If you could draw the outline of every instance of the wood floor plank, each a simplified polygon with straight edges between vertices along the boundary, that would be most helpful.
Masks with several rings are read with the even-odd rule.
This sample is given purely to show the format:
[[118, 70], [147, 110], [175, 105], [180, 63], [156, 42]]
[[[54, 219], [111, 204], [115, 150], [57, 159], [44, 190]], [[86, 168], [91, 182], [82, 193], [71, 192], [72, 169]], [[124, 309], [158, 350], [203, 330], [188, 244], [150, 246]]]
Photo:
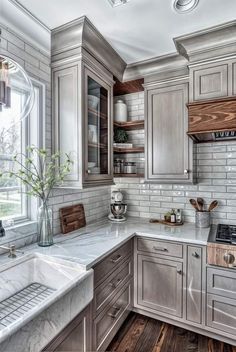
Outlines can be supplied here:
[[135, 319], [132, 322], [132, 326], [129, 327], [129, 329], [126, 329], [126, 333], [123, 337], [122, 341], [120, 341], [118, 345], [114, 344], [109, 346], [108, 351], [115, 352], [130, 352], [134, 351], [136, 345], [141, 335], [142, 335], [146, 325], [148, 321], [147, 321], [146, 317], [139, 315], [135, 315]]
[[142, 335], [140, 337], [138, 341], [134, 351], [137, 352], [152, 352], [152, 351], [161, 332], [162, 324], [160, 321], [155, 320], [151, 318], [148, 318], [148, 320]]
[[118, 332], [109, 347], [109, 351], [114, 351], [112, 352], [118, 351], [118, 350], [120, 343], [122, 343], [126, 337], [126, 335], [129, 336], [130, 334], [129, 330], [134, 327], [132, 326], [135, 324], [135, 320], [139, 319], [138, 318], [136, 314], [132, 312], [128, 315], [124, 325], [122, 327]]
[[132, 312], [106, 351], [113, 352], [236, 352], [236, 347], [224, 343], [171, 325]]

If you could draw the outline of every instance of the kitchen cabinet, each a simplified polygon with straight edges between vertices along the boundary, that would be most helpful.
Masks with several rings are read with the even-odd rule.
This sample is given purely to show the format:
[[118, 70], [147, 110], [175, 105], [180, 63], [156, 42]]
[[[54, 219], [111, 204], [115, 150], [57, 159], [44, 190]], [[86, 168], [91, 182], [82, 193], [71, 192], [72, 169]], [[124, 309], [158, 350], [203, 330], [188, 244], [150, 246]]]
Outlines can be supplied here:
[[176, 84], [177, 83], [167, 84], [149, 83], [145, 85], [145, 95], [146, 113], [145, 111], [146, 144], [145, 148], [146, 152], [146, 168], [145, 177], [147, 182], [178, 183], [192, 183], [194, 178], [193, 161], [193, 146], [192, 142], [187, 135], [188, 127], [188, 111], [186, 105], [188, 102], [188, 83], [186, 81]]
[[150, 312], [155, 312], [159, 314], [166, 314], [174, 316], [181, 317], [183, 313], [182, 309], [183, 295], [183, 267], [182, 263], [171, 260], [156, 258], [146, 255], [138, 254], [137, 263], [137, 304]]
[[55, 63], [52, 71], [53, 91], [53, 108], [54, 130], [54, 150], [69, 154], [74, 163], [70, 174], [64, 182], [63, 187], [76, 187], [80, 188], [99, 185], [104, 185], [111, 184], [113, 177], [112, 154], [112, 89], [113, 81], [107, 79], [101, 68], [96, 70], [92, 65], [90, 66], [82, 62], [64, 65], [58, 67]]
[[196, 246], [189, 245], [187, 248], [187, 269], [186, 288], [187, 286], [186, 295], [186, 320], [192, 322], [199, 324], [203, 324], [203, 311], [202, 313], [203, 306], [202, 302], [204, 297], [202, 293], [206, 291], [203, 288], [203, 265], [202, 261], [203, 253], [203, 248]]
[[44, 352], [87, 352], [91, 351], [91, 306], [88, 306], [85, 310], [78, 315], [50, 344], [42, 351]]
[[112, 340], [132, 308], [133, 300], [133, 272], [132, 241], [129, 241], [118, 248], [94, 266], [94, 285], [95, 289], [94, 294], [94, 298], [92, 304], [92, 315], [93, 319], [92, 324], [92, 351], [104, 351]]
[[218, 61], [212, 61], [202, 64], [194, 64], [189, 66], [190, 78], [190, 102], [206, 100], [211, 99], [218, 99], [232, 96], [236, 95], [235, 82], [235, 60], [229, 58], [229, 59]]
[[232, 334], [231, 338], [234, 339], [236, 331], [236, 318], [235, 320], [236, 312], [236, 273], [234, 269], [226, 269], [214, 267], [208, 267], [207, 270], [207, 326], [214, 328], [216, 333], [222, 333], [223, 330], [226, 334]]

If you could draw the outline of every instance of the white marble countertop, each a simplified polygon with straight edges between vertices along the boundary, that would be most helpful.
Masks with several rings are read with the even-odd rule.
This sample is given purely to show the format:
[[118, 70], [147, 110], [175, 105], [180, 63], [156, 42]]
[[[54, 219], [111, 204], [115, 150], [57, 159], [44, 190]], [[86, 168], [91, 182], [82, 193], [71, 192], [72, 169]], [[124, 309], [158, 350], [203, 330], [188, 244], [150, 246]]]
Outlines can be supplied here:
[[90, 225], [80, 230], [67, 235], [59, 235], [55, 237], [55, 243], [53, 246], [45, 248], [39, 247], [35, 244], [27, 247], [25, 247], [26, 252], [34, 252], [41, 253], [46, 255], [59, 257], [68, 260], [84, 265], [87, 270], [94, 266], [98, 262], [121, 245], [136, 235], [151, 238], [175, 241], [179, 242], [206, 245], [210, 229], [196, 229], [194, 224], [187, 223], [182, 226], [177, 227], [173, 227], [157, 224], [149, 223], [148, 219], [133, 218], [129, 218], [125, 223], [113, 223], [107, 220], [102, 220], [101, 222]]

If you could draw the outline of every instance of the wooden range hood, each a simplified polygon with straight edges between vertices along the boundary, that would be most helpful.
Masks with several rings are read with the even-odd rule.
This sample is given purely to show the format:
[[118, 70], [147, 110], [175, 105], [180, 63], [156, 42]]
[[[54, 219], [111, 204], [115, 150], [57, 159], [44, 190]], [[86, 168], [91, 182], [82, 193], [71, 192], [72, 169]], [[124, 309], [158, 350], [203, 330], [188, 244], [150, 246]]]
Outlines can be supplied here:
[[236, 96], [228, 98], [213, 100], [209, 100], [200, 102], [196, 102], [188, 104], [187, 105], [189, 112], [189, 125], [188, 134], [194, 141], [198, 143], [212, 141], [219, 141], [236, 139]]

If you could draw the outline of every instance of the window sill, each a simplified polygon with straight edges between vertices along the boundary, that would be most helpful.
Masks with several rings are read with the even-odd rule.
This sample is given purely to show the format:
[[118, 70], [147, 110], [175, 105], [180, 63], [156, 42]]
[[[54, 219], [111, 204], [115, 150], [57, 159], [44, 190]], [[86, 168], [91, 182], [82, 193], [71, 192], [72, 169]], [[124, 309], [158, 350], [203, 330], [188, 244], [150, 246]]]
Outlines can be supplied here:
[[31, 243], [36, 242], [37, 238], [37, 222], [35, 221], [27, 221], [25, 222], [16, 224], [12, 227], [6, 228], [6, 234], [4, 237], [0, 237], [0, 245], [3, 245], [12, 242], [18, 247], [21, 247], [27, 244]]

